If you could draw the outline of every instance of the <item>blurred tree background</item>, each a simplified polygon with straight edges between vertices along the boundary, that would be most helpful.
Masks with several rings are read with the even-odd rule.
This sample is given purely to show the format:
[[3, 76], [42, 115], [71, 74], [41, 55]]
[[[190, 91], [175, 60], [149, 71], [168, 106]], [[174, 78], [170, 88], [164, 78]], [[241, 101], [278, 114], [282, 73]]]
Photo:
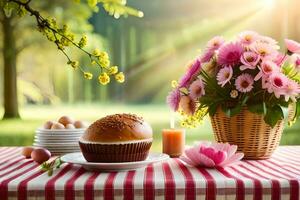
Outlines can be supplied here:
[[[67, 107], [66, 113], [72, 113], [68, 107], [76, 108], [79, 114], [81, 109], [91, 110], [91, 114], [81, 117], [93, 120], [110, 112], [107, 107], [114, 105], [126, 105], [118, 110], [111, 110], [118, 112], [136, 110], [132, 107], [142, 105], [142, 109], [136, 111], [147, 116], [151, 113], [166, 117], [157, 124], [153, 122], [156, 132], [168, 123], [169, 110], [165, 104], [165, 98], [170, 88], [171, 80], [176, 79], [183, 73], [185, 64], [192, 58], [197, 55], [208, 39], [215, 35], [223, 35], [229, 39], [242, 30], [252, 30], [273, 37], [282, 43], [284, 38], [289, 38], [300, 41], [300, 14], [297, 10], [300, 6], [300, 2], [296, 0], [212, 0], [208, 1], [202, 0], [154, 0], [150, 1], [142, 0], [128, 0], [127, 4], [144, 12], [144, 18], [131, 17], [116, 19], [106, 14], [100, 6], [99, 12], [95, 13], [85, 4], [75, 4], [71, 1], [54, 1], [32, 1], [34, 6], [41, 9], [43, 14], [54, 16], [60, 21], [68, 23], [78, 35], [85, 33], [90, 39], [88, 48], [92, 49], [98, 46], [109, 52], [113, 64], [120, 66], [121, 70], [125, 72], [127, 81], [122, 85], [113, 83], [107, 86], [100, 86], [96, 79], [91, 81], [84, 80], [79, 72], [66, 65], [66, 60], [57, 50], [56, 46], [46, 41], [40, 33], [35, 30], [33, 18], [27, 17], [22, 20], [15, 21], [11, 19], [13, 26], [13, 32], [10, 36], [15, 42], [16, 69], [18, 88], [16, 97], [11, 96], [11, 102], [18, 97], [22, 116], [25, 121], [0, 122], [0, 134], [9, 134], [3, 130], [15, 123], [23, 124], [28, 119], [38, 120], [28, 130], [32, 137], [34, 128], [47, 116], [43, 113], [41, 117], [35, 116], [34, 112], [46, 112], [48, 107], [52, 108], [59, 107], [57, 113], [48, 114], [50, 118], [63, 113], [63, 108]], [[293, 128], [287, 129], [286, 133], [291, 132], [292, 136], [283, 140], [284, 144], [295, 143], [300, 143], [300, 139], [295, 141], [295, 131], [299, 131], [299, 123]], [[1, 58], [0, 69], [0, 94], [3, 94], [4, 63]], [[6, 52], [4, 30], [2, 25], [0, 33], [2, 53]], [[89, 60], [80, 54], [72, 54], [80, 62], [88, 64]], [[210, 132], [209, 124], [204, 126], [205, 138], [212, 139], [206, 135]], [[5, 96], [1, 96], [0, 100], [2, 104]], [[190, 132], [201, 132], [200, 128]], [[150, 109], [144, 109], [144, 105], [148, 105]]]

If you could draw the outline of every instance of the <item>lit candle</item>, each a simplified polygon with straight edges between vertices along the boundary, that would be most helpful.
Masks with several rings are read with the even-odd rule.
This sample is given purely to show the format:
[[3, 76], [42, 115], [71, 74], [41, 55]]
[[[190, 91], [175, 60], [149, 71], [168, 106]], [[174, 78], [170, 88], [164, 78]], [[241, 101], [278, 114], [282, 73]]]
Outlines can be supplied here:
[[183, 129], [175, 129], [175, 123], [174, 116], [172, 116], [170, 122], [170, 129], [163, 129], [162, 131], [163, 149], [163, 153], [165, 153], [169, 155], [171, 157], [178, 157], [183, 154], [185, 143], [185, 130]]

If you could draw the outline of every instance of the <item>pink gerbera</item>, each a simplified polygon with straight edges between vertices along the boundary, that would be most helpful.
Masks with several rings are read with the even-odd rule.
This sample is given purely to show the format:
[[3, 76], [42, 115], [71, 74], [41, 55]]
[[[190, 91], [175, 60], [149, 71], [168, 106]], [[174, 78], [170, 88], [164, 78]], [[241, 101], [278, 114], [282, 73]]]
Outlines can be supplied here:
[[224, 38], [220, 36], [217, 36], [208, 41], [207, 46], [206, 44], [206, 48], [211, 50], [215, 50], [219, 49], [224, 42], [225, 42]]
[[218, 50], [224, 42], [225, 41], [222, 36], [217, 36], [208, 41], [207, 46], [206, 44], [206, 48], [202, 56], [201, 57], [201, 61], [202, 63], [207, 62], [209, 62], [214, 55], [216, 50]]
[[244, 65], [240, 66], [241, 71], [242, 70], [249, 69], [255, 69], [260, 59], [260, 58], [256, 53], [252, 52], [244, 52], [241, 57], [241, 63]]
[[294, 53], [299, 53], [300, 55], [300, 43], [297, 42], [293, 40], [287, 39], [285, 39], [285, 43], [287, 48], [289, 52]]
[[204, 63], [209, 62], [211, 60], [215, 53], [215, 50], [211, 49], [206, 49], [202, 55], [200, 59], [201, 62]]
[[171, 91], [167, 97], [167, 102], [170, 107], [173, 111], [177, 111], [179, 107], [180, 99], [181, 98], [179, 89], [174, 89], [176, 90]]
[[217, 62], [222, 66], [233, 66], [239, 63], [240, 62], [240, 58], [243, 52], [243, 48], [240, 43], [227, 43], [229, 44], [222, 45], [219, 49], [218, 57]]
[[195, 81], [190, 85], [189, 89], [190, 93], [190, 97], [193, 99], [196, 99], [202, 97], [204, 94], [205, 96], [204, 84], [202, 80], [200, 79], [199, 79]]
[[253, 31], [245, 31], [243, 32], [242, 32], [238, 35], [239, 41], [243, 44], [241, 45], [248, 46], [257, 40], [258, 36], [259, 36], [258, 33], [257, 33]]
[[298, 100], [295, 98], [299, 97], [300, 91], [300, 85], [296, 82], [292, 80], [288, 80], [285, 86], [283, 94], [285, 98], [285, 101], [288, 101], [290, 99], [294, 102], [295, 102]]
[[266, 58], [271, 59], [277, 55], [277, 52], [273, 47], [266, 43], [257, 43], [257, 42], [252, 45], [251, 46], [252, 51], [253, 51], [259, 55], [262, 59]]
[[263, 77], [263, 76], [267, 77], [273, 73], [276, 72], [280, 71], [280, 68], [276, 65], [277, 64], [269, 60], [264, 60], [261, 64], [260, 68], [260, 72], [258, 73], [254, 79], [256, 81]]
[[263, 43], [268, 45], [274, 49], [278, 49], [280, 48], [277, 41], [270, 37], [266, 36], [260, 36], [258, 40], [259, 43]]
[[196, 104], [190, 96], [182, 96], [180, 102], [180, 107], [183, 111], [185, 114], [189, 115], [193, 115], [196, 109]]
[[274, 94], [277, 98], [281, 98], [279, 97], [284, 94], [284, 90], [286, 87], [288, 79], [281, 73], [279, 72], [275, 72], [269, 76], [267, 80], [266, 85], [265, 85], [269, 93], [274, 93]]
[[253, 89], [253, 85], [254, 81], [252, 76], [250, 74], [244, 73], [237, 77], [236, 82], [235, 80], [235, 85], [238, 91], [242, 92], [243, 93], [249, 92]]
[[188, 67], [187, 71], [180, 80], [179, 83], [179, 88], [183, 87], [187, 87], [187, 86], [194, 77], [196, 77], [201, 69], [201, 63], [199, 59], [197, 59]]
[[217, 78], [218, 84], [222, 86], [223, 88], [227, 82], [228, 83], [231, 79], [233, 74], [233, 70], [232, 67], [228, 66], [227, 67], [221, 68], [217, 75]]

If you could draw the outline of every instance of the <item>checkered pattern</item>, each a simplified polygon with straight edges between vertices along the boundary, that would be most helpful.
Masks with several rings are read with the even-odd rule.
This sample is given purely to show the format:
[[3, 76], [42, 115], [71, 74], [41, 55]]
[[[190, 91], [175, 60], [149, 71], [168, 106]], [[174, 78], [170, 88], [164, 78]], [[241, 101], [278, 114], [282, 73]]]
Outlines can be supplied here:
[[63, 164], [61, 168], [55, 171], [51, 177], [39, 169], [39, 166], [30, 159], [24, 159], [20, 154], [21, 147], [4, 147], [0, 148], [0, 200], [13, 199], [45, 199], [49, 200], [56, 199], [84, 199], [88, 200], [97, 199], [124, 199], [128, 200], [133, 199], [185, 199], [189, 200], [198, 199], [273, 199], [299, 199], [300, 163], [300, 146], [281, 146], [275, 153], [271, 159], [259, 161], [243, 161], [239, 164], [231, 167], [212, 169], [190, 167], [185, 165], [178, 159], [170, 159], [166, 162], [149, 165], [143, 169], [138, 169], [134, 171], [105, 173], [99, 172], [88, 172], [79, 166], [70, 164]]

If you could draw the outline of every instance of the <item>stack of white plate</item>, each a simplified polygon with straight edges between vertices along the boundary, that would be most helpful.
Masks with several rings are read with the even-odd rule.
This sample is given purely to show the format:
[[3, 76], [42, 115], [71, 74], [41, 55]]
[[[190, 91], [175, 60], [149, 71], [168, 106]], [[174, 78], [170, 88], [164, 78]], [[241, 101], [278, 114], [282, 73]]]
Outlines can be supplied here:
[[51, 153], [53, 155], [61, 155], [69, 153], [78, 152], [80, 152], [80, 148], [78, 142], [80, 136], [84, 133], [85, 129], [46, 129], [40, 128], [36, 130], [36, 134], [35, 134], [33, 146], [38, 147], [42, 147], [48, 149]]

